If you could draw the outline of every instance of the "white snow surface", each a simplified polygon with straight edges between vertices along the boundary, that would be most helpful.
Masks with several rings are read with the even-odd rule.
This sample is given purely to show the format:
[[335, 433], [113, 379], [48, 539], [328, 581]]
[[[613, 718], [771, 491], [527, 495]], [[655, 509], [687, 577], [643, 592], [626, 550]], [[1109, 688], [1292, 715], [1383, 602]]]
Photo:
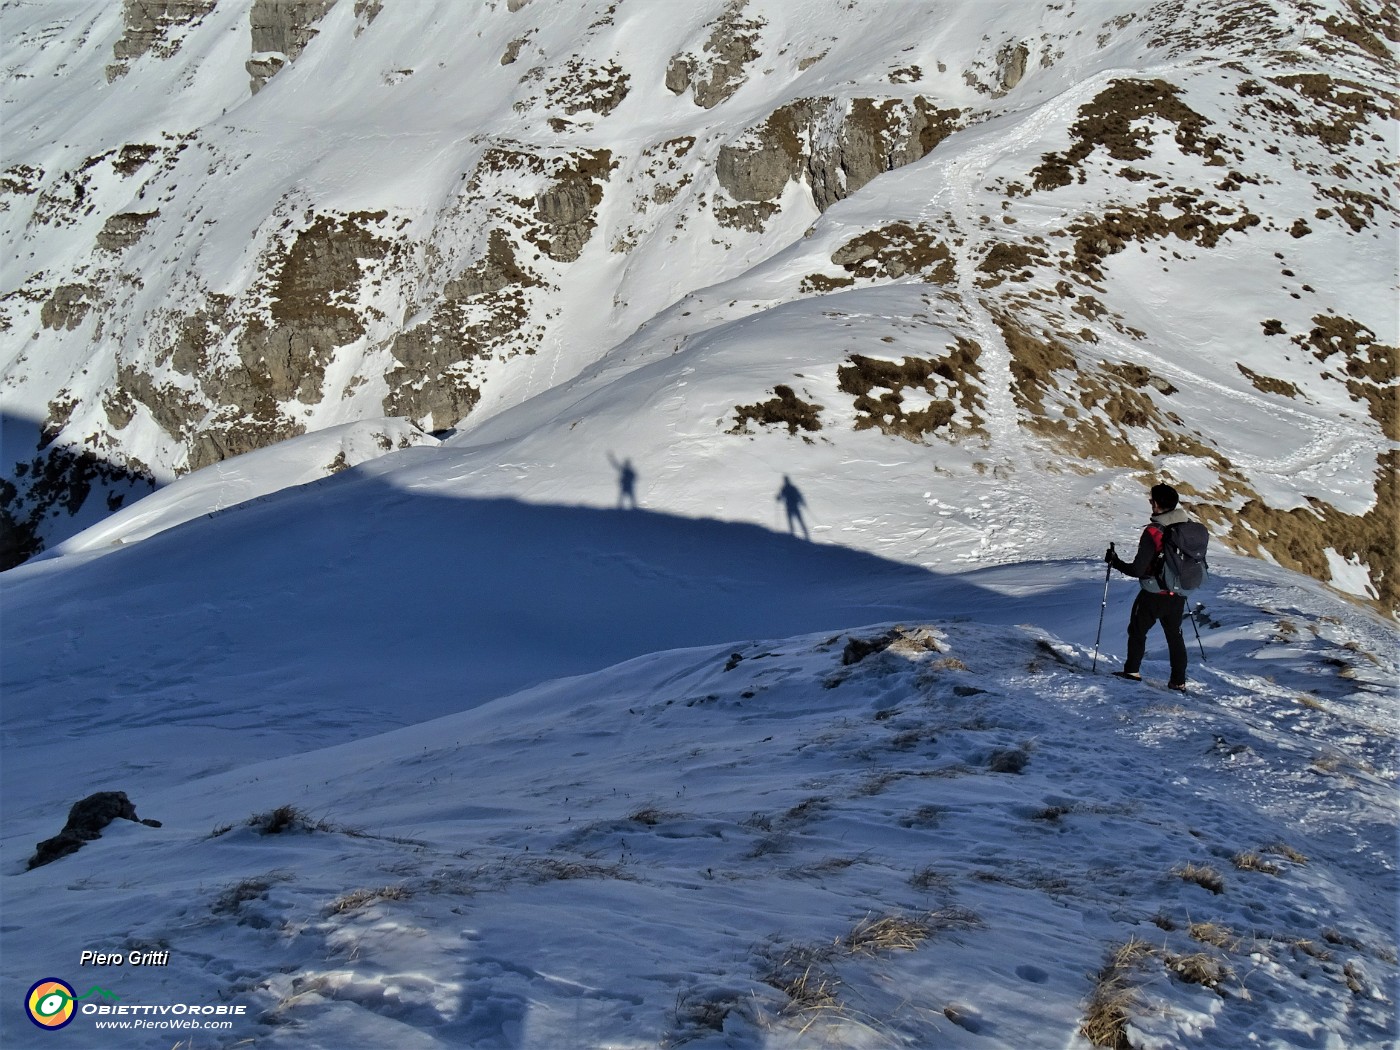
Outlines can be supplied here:
[[[1140, 941], [1125, 1032], [1134, 1047], [1386, 1047], [1396, 1037], [1396, 629], [1384, 619], [1276, 566], [1219, 555], [1193, 631], [1190, 692], [1168, 693], [1160, 636], [1151, 638], [1144, 685], [1116, 680], [1133, 584], [1072, 549], [1092, 542], [1073, 503], [1046, 503], [1035, 531], [1006, 529], [991, 556], [964, 537], [1002, 512], [994, 484], [927, 511], [926, 567], [838, 543], [867, 516], [859, 474], [818, 486], [824, 532], [807, 541], [773, 525], [667, 513], [640, 508], [569, 505], [478, 490], [472, 452], [448, 445], [410, 448], [299, 486], [292, 455], [276, 461], [288, 485], [220, 511], [217, 479], [237, 487], [237, 460], [162, 506], [172, 525], [134, 514], [128, 543], [110, 527], [70, 552], [11, 570], [4, 586], [3, 1043], [119, 1047], [1083, 1047], [1089, 998], [1110, 955]], [[77, 853], [26, 871], [34, 844], [58, 832], [70, 804], [101, 789], [125, 791], [150, 827], [119, 819]], [[47, 976], [68, 981], [85, 1009], [143, 1008], [130, 1014], [79, 1013], [63, 1034], [42, 1033], [22, 1013], [26, 989]], [[98, 1022], [191, 1020], [155, 1009], [187, 1005], [245, 1007], [224, 1029], [97, 1029]], [[728, 490], [772, 501], [777, 480], [766, 465], [739, 457], [727, 465]], [[289, 829], [265, 835], [257, 824], [282, 806], [296, 810]], [[165, 966], [128, 966], [131, 952], [169, 952]], [[1220, 876], [1219, 893], [1184, 877], [1194, 866]], [[119, 966], [79, 965], [84, 950], [119, 955]], [[1135, 540], [1124, 506], [1118, 543]]]
[[[1188, 630], [1191, 689], [1168, 693], [1162, 639], [1153, 631], [1142, 685], [1116, 679], [1135, 582], [1104, 574], [1103, 547], [1133, 548], [1148, 508], [1139, 472], [1085, 467], [1030, 442], [1016, 418], [1005, 355], [966, 255], [951, 291], [911, 280], [802, 298], [797, 287], [857, 231], [923, 219], [970, 238], [1002, 208], [1035, 232], [1102, 204], [1093, 169], [1056, 210], [1003, 198], [1000, 184], [1064, 147], [1077, 109], [1138, 60], [1162, 4], [1078, 0], [1017, 92], [941, 148], [818, 216], [796, 185], [763, 235], [704, 228], [676, 248], [662, 234], [682, 212], [610, 210], [551, 308], [567, 320], [537, 353], [501, 363], [476, 412], [448, 436], [378, 417], [374, 333], [335, 362], [306, 436], [184, 476], [0, 578], [0, 1043], [8, 1047], [566, 1050], [852, 1048], [1082, 1050], [1096, 987], [1124, 988], [1123, 1037], [1133, 1048], [1390, 1048], [1397, 1040], [1397, 626], [1365, 606], [1371, 568], [1331, 552], [1332, 587], [1220, 549]], [[447, 3], [335, 4], [298, 60], [249, 98], [245, 4], [217, 4], [179, 50], [107, 85], [118, 4], [6, 2], [5, 160], [43, 167], [189, 127], [202, 136], [160, 191], [164, 215], [123, 265], [160, 276], [195, 258], [209, 289], [239, 289], [256, 265], [256, 225], [310, 207], [395, 208], [392, 220], [430, 226], [486, 143], [542, 136], [537, 114], [513, 108], [525, 66], [583, 47], [573, 7], [487, 3], [475, 36]], [[1105, 361], [1145, 365], [1174, 384], [1187, 429], [1212, 419], [1235, 464], [1276, 507], [1317, 495], [1354, 514], [1371, 506], [1377, 457], [1394, 445], [1334, 386], [1289, 400], [1257, 390], [1233, 361], [1306, 388], [1316, 374], [1272, 352], [1259, 320], [1303, 331], [1318, 311], [1355, 316], [1395, 343], [1393, 218], [1357, 237], [1264, 230], [1206, 253], [1181, 243], [1112, 257], [1106, 298], [1149, 342], [1097, 325]], [[798, 39], [727, 103], [726, 122], [667, 92], [635, 90], [610, 119], [638, 129], [617, 185], [665, 135], [695, 135], [706, 154], [780, 100], [846, 89], [893, 55], [923, 70], [947, 105], [992, 105], [943, 55], [976, 56], [983, 77], [1031, 5], [984, 4], [981, 19], [936, 19], [940, 4], [756, 3], [770, 34]], [[861, 429], [834, 396], [843, 352], [938, 358], [960, 337], [984, 344], [983, 430], [976, 441], [916, 443]], [[80, 400], [73, 428], [92, 426], [115, 373], [87, 359], [91, 332], [43, 333], [33, 303], [1, 340], [7, 428], [40, 419], [61, 390]], [[682, 40], [697, 53], [725, 3], [669, 4], [665, 40], [641, 31], [635, 6], [583, 42], [656, 83]], [[103, 213], [69, 227], [25, 225], [12, 211], [4, 288], [81, 266]], [[35, 844], [59, 832], [71, 804], [97, 791], [122, 791], [155, 827], [119, 819], [74, 854], [28, 870]], [[826, 427], [808, 439], [772, 426], [731, 434], [735, 406], [764, 398], [777, 382], [826, 407]], [[179, 286], [126, 280], [121, 353], [140, 354]], [[61, 978], [81, 997], [66, 1030], [43, 1032], [25, 1014], [28, 989]], [[183, 453], [140, 414], [125, 437], [164, 482]], [[1176, 67], [1191, 103], [1212, 117], [1221, 56], [1197, 55]], [[1315, 212], [1258, 142], [1277, 215]], [[1215, 482], [1211, 461], [1180, 456], [1153, 461], [1204, 492]], [[241, 1009], [225, 1029], [193, 1028], [179, 1006]], [[523, 9], [535, 30], [518, 67], [499, 61]], [[1279, 266], [1321, 289], [1283, 314]], [[1201, 167], [1158, 135], [1153, 164]], [[581, 118], [569, 142], [617, 144]], [[99, 166], [94, 194], [131, 193]], [[340, 68], [333, 57], [353, 38], [361, 66]], [[637, 224], [634, 254], [607, 251]], [[85, 950], [121, 956], [113, 965], [82, 964]], [[215, 208], [192, 173], [225, 190]], [[1229, 286], [1229, 311], [1200, 291]], [[1310, 22], [1297, 47], [1327, 43]], [[785, 480], [804, 500], [785, 514]]]
[[[578, 262], [557, 265], [513, 231], [515, 250], [547, 286], [526, 303], [521, 340], [471, 365], [482, 398], [459, 428], [465, 433], [501, 422], [514, 434], [545, 422], [519, 406], [535, 395], [550, 401], [536, 467], [559, 467], [549, 487], [570, 504], [593, 499], [592, 472], [564, 462], [579, 428], [646, 417], [647, 436], [671, 427], [677, 479], [641, 469], [653, 505], [684, 514], [714, 512], [708, 449], [741, 405], [763, 400], [780, 383], [823, 408], [824, 436], [849, 430], [856, 417], [835, 373], [848, 354], [939, 360], [959, 338], [982, 347], [977, 415], [988, 436], [980, 455], [882, 441], [878, 463], [897, 455], [923, 476], [936, 467], [1020, 470], [1035, 456], [1064, 467], [1074, 456], [1038, 447], [1025, 430], [995, 313], [1012, 313], [1032, 330], [1073, 334], [1082, 367], [1146, 368], [1175, 392], [1146, 394], [1176, 429], [1221, 455], [1269, 506], [1289, 510], [1317, 498], [1350, 515], [1375, 506], [1378, 458], [1394, 448], [1340, 370], [1291, 345], [1326, 316], [1354, 320], [1383, 347], [1399, 344], [1392, 119], [1328, 151], [1315, 135], [1284, 141], [1263, 116], [1289, 110], [1325, 129], [1339, 112], [1274, 85], [1281, 73], [1325, 71], [1349, 92], [1383, 90], [1376, 62], [1323, 27], [1356, 18], [1349, 0], [1188, 3], [1098, 0], [1046, 5], [915, 0], [720, 0], [644, 3], [334, 3], [301, 54], [255, 95], [246, 68], [251, 0], [175, 6], [158, 47], [109, 73], [123, 28], [118, 6], [97, 0], [5, 1], [4, 156], [16, 186], [0, 210], [0, 389], [8, 421], [61, 420], [59, 446], [138, 463], [160, 484], [186, 469], [190, 436], [138, 403], [130, 420], [114, 425], [107, 399], [125, 365], [150, 378], [168, 401], [206, 404], [190, 365], [169, 360], [179, 327], [219, 295], [256, 314], [264, 268], [314, 216], [381, 215], [366, 228], [410, 245], [409, 258], [365, 260], [362, 284], [341, 293], [359, 307], [366, 334], [336, 349], [318, 388], [278, 405], [279, 420], [313, 431], [382, 417], [393, 339], [428, 316], [446, 284], [480, 259], [489, 235], [522, 220], [507, 204], [533, 198], [546, 180], [521, 170], [492, 182], [478, 166], [490, 150], [550, 155], [606, 148], [614, 164]], [[709, 202], [727, 197], [714, 172], [722, 147], [743, 146], [773, 111], [798, 99], [918, 99], [961, 113], [959, 128], [931, 152], [817, 214], [806, 173], [788, 183], [760, 231], [720, 225]], [[1067, 227], [1161, 193], [1196, 195], [1220, 222], [1255, 213], [1261, 221], [1206, 248], [1182, 236], [1147, 238], [1103, 259], [1103, 280], [1078, 281], [1067, 299], [1056, 266], [993, 281], [979, 265], [995, 245], [1038, 246], [1054, 261], [1073, 253]], [[1218, 159], [1183, 151], [1170, 123], [1147, 114], [1131, 130], [1142, 157], [1130, 164], [1099, 147], [1078, 163], [1071, 185], [1027, 193], [1046, 155], [1071, 149], [1080, 110], [1119, 80], [1165, 77], [1229, 150]], [[955, 276], [940, 287], [918, 272], [818, 295], [803, 285], [814, 275], [848, 278], [831, 257], [856, 236], [895, 225], [918, 226], [957, 248]], [[716, 25], [750, 26], [755, 51], [733, 96], [710, 110], [662, 86], [674, 55], [706, 59]], [[1111, 430], [1149, 462], [1238, 507], [1211, 458], [1158, 453], [1161, 434]], [[631, 88], [614, 111], [574, 110], [571, 94], [615, 67]], [[62, 288], [88, 288], [93, 308], [65, 323], [45, 319], [45, 305]], [[140, 216], [141, 236], [120, 252], [93, 249], [107, 219]], [[1011, 91], [996, 88], [1001, 53], [1017, 42], [1027, 49], [1026, 73]], [[53, 515], [40, 524], [49, 548], [92, 520]], [[208, 349], [208, 369], [225, 368], [240, 351], [229, 332]], [[1357, 563], [1336, 584], [1364, 595], [1376, 568]], [[1258, 24], [1257, 48], [1221, 44], [1241, 24]], [[121, 168], [119, 149], [155, 151], [135, 176]], [[228, 408], [215, 403], [182, 426], [197, 433]], [[1359, 230], [1339, 219], [1338, 201], [1357, 202]], [[613, 436], [617, 455], [649, 453]], [[1273, 383], [1273, 393], [1249, 381], [1241, 366]], [[24, 465], [28, 434], [7, 455]], [[1305, 217], [1314, 229], [1301, 239], [1289, 231]]]

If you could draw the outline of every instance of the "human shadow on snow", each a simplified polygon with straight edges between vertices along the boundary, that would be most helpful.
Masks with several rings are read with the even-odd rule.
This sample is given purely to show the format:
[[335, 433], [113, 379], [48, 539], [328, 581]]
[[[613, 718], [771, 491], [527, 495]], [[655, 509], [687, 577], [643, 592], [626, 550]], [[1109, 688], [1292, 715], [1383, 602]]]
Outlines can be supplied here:
[[[299, 488], [288, 489], [181, 524], [100, 556], [81, 554], [21, 566], [7, 574], [0, 605], [6, 660], [0, 670], [6, 752], [0, 771], [0, 811], [109, 786], [117, 769], [122, 790], [205, 774], [249, 760], [301, 753], [472, 708], [542, 682], [591, 672], [655, 652], [940, 618], [1017, 624], [1035, 615], [1023, 603], [975, 582], [835, 545], [809, 542], [753, 524], [690, 518], [648, 510], [535, 504], [504, 498], [463, 498], [396, 487], [369, 470], [354, 468]], [[1089, 581], [1034, 597], [1036, 609], [1098, 604]]]

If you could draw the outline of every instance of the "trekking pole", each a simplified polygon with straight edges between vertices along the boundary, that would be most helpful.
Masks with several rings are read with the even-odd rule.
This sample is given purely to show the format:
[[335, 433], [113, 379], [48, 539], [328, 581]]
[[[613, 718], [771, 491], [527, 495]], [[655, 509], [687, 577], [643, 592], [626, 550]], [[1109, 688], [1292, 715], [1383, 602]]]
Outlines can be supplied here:
[[[1091, 664], [1091, 670], [1096, 670], [1097, 653], [1100, 642], [1105, 612], [1109, 582], [1112, 566], [1106, 564], [1104, 587], [1100, 616], [1094, 647], [1093, 660]], [[1109, 551], [1114, 552], [1114, 545], [1111, 541]]]
[[1196, 608], [1190, 615], [1191, 620], [1201, 654], [1202, 663], [1208, 662], [1206, 656], [1201, 639], [1197, 622], [1197, 612], [1203, 608], [1203, 603], [1198, 603]]

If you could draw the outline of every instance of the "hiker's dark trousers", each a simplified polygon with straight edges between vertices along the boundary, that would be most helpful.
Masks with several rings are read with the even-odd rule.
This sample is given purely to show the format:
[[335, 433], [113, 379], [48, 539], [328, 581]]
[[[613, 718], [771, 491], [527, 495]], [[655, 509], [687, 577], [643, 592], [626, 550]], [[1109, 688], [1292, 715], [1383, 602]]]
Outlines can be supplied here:
[[1185, 596], [1140, 591], [1133, 605], [1128, 630], [1128, 643], [1124, 671], [1138, 674], [1145, 652], [1148, 632], [1154, 623], [1160, 622], [1166, 640], [1171, 668], [1170, 685], [1184, 685], [1186, 680], [1187, 651], [1182, 631], [1182, 624], [1186, 602]]

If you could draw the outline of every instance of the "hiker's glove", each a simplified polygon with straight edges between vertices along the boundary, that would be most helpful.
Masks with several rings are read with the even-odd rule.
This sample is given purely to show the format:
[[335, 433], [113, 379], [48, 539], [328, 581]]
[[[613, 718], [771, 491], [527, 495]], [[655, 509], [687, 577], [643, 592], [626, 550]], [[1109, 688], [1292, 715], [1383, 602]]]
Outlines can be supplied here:
[[1113, 547], [1111, 545], [1106, 551], [1104, 557], [1104, 561], [1106, 564], [1113, 565], [1116, 560], [1116, 553]]

